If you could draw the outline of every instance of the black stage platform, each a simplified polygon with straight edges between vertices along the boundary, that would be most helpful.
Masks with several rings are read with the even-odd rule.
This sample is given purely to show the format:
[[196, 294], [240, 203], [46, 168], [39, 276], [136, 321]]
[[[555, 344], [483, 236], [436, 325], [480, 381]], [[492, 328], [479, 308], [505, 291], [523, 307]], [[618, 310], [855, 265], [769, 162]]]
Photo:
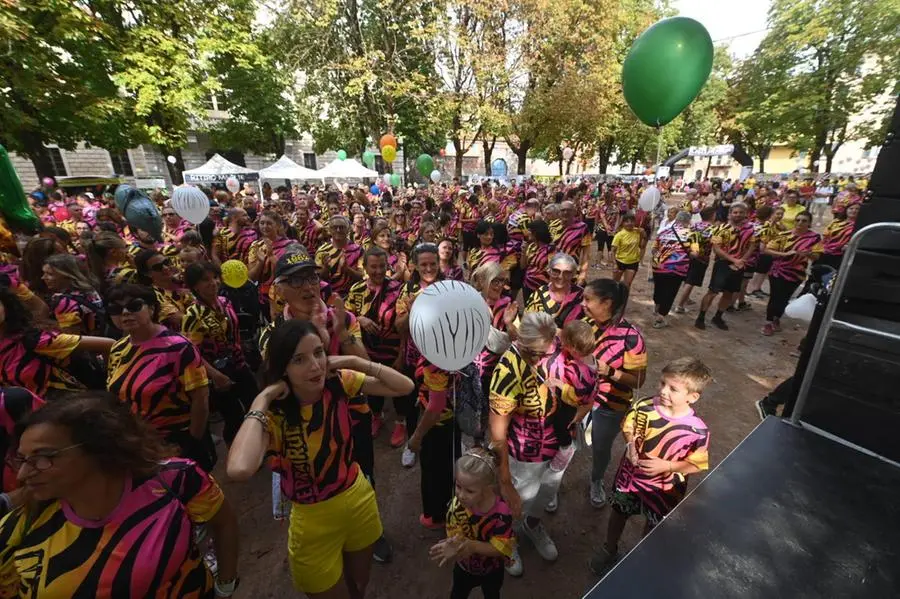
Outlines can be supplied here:
[[681, 505], [586, 595], [586, 599], [753, 598], [856, 598], [875, 599], [900, 598], [900, 469], [894, 465], [769, 416], [683, 501]]

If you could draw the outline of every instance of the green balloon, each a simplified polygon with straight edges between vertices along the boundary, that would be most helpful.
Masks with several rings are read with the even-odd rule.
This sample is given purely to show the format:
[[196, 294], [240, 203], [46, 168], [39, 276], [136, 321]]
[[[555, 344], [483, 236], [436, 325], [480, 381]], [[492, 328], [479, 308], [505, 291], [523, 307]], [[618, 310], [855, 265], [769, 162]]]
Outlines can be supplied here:
[[375, 164], [375, 155], [372, 151], [366, 150], [363, 154], [363, 163], [368, 166], [371, 167]]
[[15, 230], [31, 234], [37, 232], [40, 227], [40, 221], [30, 207], [23, 189], [6, 150], [3, 146], [0, 146], [0, 215], [6, 219], [8, 225]]
[[416, 167], [420, 174], [424, 177], [429, 177], [431, 173], [434, 169], [434, 162], [431, 156], [427, 154], [422, 154], [417, 157], [416, 162]]
[[645, 124], [656, 127], [662, 126], [673, 120], [696, 98], [711, 72], [714, 49], [710, 35], [703, 25], [697, 21], [686, 17], [674, 17], [659, 21], [644, 32], [633, 44], [624, 62], [622, 76], [624, 97], [634, 113]]
[[346, 160], [347, 156], [347, 154], [345, 150], [342, 149], [337, 152], [337, 158], [342, 161]]
[[401, 178], [399, 174], [393, 173], [390, 177], [390, 181], [392, 186], [399, 186], [401, 182]]

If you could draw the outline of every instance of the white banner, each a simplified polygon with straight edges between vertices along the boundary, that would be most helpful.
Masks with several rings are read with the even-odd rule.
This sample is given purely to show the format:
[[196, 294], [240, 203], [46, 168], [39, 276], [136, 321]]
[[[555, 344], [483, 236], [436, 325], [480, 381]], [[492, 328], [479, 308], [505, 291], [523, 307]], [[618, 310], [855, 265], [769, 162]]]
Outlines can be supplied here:
[[657, 178], [668, 177], [670, 173], [670, 167], [668, 166], [658, 166], [656, 174]]
[[734, 151], [734, 146], [731, 144], [723, 144], [725, 145], [709, 146], [693, 146], [689, 148], [689, 156], [704, 157], [712, 156], [729, 155]]

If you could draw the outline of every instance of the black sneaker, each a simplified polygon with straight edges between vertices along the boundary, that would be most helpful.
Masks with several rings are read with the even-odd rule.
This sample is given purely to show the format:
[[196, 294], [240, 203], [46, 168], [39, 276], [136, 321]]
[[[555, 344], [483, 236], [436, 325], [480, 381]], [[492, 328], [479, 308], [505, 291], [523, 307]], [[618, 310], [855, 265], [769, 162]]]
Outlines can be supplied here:
[[384, 564], [392, 562], [393, 552], [391, 544], [386, 539], [384, 535], [383, 535], [374, 543], [373, 558], [375, 562]]
[[726, 310], [726, 312], [730, 312], [732, 313], [736, 311], [737, 310], [735, 306], [734, 305], [730, 305]]
[[706, 328], [705, 320], [699, 318], [695, 320], [694, 327], [700, 330], [705, 330]]
[[596, 575], [602, 578], [617, 564], [621, 557], [618, 553], [610, 553], [605, 546], [601, 546], [600, 550], [592, 557], [589, 563], [590, 570]]
[[725, 331], [729, 330], [729, 328], [725, 321], [720, 317], [713, 317], [711, 320], [712, 324], [721, 330]]

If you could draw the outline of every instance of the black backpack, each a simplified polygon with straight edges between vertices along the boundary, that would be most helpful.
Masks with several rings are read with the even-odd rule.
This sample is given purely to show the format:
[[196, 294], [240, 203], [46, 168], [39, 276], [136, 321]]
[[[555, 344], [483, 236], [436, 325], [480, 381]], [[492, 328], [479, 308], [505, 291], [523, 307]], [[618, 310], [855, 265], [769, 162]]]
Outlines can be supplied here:
[[454, 416], [459, 427], [462, 432], [476, 439], [484, 438], [488, 432], [489, 399], [483, 391], [480, 374], [473, 362], [452, 375], [452, 394], [454, 402]]

